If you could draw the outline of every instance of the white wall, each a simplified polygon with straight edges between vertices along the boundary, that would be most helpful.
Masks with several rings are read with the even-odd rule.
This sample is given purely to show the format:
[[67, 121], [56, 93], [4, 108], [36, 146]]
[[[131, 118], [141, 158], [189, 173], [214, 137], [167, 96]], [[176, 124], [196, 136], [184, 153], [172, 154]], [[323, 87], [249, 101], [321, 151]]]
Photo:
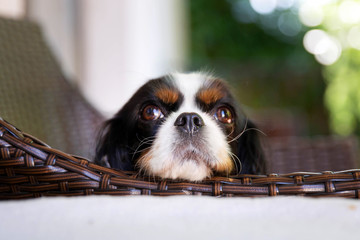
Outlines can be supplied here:
[[186, 1], [182, 0], [53, 0], [28, 0], [29, 18], [42, 24], [47, 36], [49, 43], [62, 65], [63, 69], [68, 77], [75, 80], [88, 100], [98, 109], [106, 115], [111, 115], [121, 107], [136, 89], [148, 79], [162, 75], [174, 70], [182, 70], [186, 57], [187, 44]]
[[27, 0], [28, 5], [27, 14], [28, 18], [32, 21], [38, 22], [41, 26], [48, 44], [55, 55], [58, 61], [61, 65], [62, 69], [68, 80], [73, 81], [78, 80], [77, 57], [77, 52], [75, 47], [76, 41], [76, 22], [75, 2], [72, 0]]
[[25, 14], [25, 0], [0, 0], [0, 16], [10, 18], [23, 18]]

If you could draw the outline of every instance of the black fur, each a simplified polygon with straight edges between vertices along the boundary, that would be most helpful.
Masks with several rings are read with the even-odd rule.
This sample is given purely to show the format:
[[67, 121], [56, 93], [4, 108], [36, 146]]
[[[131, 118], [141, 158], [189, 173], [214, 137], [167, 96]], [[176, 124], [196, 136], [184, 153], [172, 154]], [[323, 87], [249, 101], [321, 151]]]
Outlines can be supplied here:
[[240, 174], [266, 174], [266, 164], [263, 153], [261, 144], [259, 138], [256, 126], [251, 121], [247, 121], [246, 127], [241, 137], [237, 141], [235, 148], [233, 152], [236, 152], [237, 157], [241, 160], [241, 166], [238, 166], [239, 170], [240, 170]]
[[[99, 164], [123, 170], [135, 170], [135, 164], [141, 150], [150, 146], [150, 143], [141, 143], [144, 139], [155, 136], [157, 129], [161, 124], [162, 119], [151, 123], [142, 121], [139, 114], [144, 104], [150, 102], [162, 106], [162, 110], [166, 116], [169, 112], [176, 111], [182, 101], [181, 96], [177, 103], [170, 106], [160, 102], [154, 96], [154, 86], [159, 86], [165, 84], [167, 87], [174, 88], [172, 84], [164, 78], [161, 78], [150, 81], [140, 88], [124, 106], [114, 117], [105, 123], [99, 136], [96, 152], [95, 162]], [[241, 135], [238, 139], [231, 142], [230, 145], [233, 153], [237, 156], [241, 163], [237, 163], [236, 169], [240, 172], [233, 172], [233, 174], [239, 173], [244, 174], [266, 174], [266, 166], [256, 127], [252, 122], [247, 120], [245, 116], [238, 107], [233, 97], [228, 93], [221, 102], [215, 105], [225, 104], [231, 107], [234, 111], [236, 120], [232, 126], [221, 126], [227, 135], [231, 133], [229, 141], [235, 137]]]

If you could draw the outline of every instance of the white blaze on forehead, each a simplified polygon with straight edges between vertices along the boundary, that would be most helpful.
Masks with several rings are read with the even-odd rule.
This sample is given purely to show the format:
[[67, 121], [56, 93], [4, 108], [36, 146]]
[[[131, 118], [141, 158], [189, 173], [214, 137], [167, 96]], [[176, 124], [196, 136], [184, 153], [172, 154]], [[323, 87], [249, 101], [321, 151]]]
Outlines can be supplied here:
[[184, 73], [175, 73], [170, 76], [174, 81], [177, 87], [184, 97], [183, 103], [182, 103], [178, 112], [194, 112], [194, 110], [199, 110], [196, 104], [195, 98], [197, 93], [203, 86], [205, 82], [211, 78], [211, 77], [204, 74], [198, 73], [182, 74]]

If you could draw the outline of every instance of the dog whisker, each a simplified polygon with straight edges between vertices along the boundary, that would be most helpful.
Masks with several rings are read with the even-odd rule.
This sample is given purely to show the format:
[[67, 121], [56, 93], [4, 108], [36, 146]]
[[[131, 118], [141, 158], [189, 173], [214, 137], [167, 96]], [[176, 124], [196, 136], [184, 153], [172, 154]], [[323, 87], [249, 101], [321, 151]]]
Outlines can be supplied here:
[[246, 120], [243, 130], [239, 133], [241, 134], [239, 134], [232, 139], [233, 140], [228, 141], [228, 144], [232, 142], [237, 140], [238, 139], [245, 133], [247, 126], [248, 122], [248, 118], [246, 118]]
[[140, 146], [145, 143], [149, 143], [147, 142], [151, 143], [154, 139], [155, 140], [156, 137], [155, 136], [151, 136], [141, 139], [139, 138], [137, 134], [136, 135], [136, 136], [139, 142], [139, 146]]
[[[241, 161], [238, 156], [235, 156], [237, 155], [231, 152], [229, 152], [229, 154], [231, 158], [235, 165], [237, 175], [238, 174], [240, 173], [242, 169], [242, 165]], [[240, 168], [239, 170], [238, 166], [239, 164]], [[236, 164], [237, 162], [238, 164], [238, 165]]]
[[247, 128], [245, 132], [252, 130], [256, 131], [260, 133], [264, 136], [267, 136], [267, 134], [259, 129], [257, 128], [248, 128], [248, 130]]
[[256, 131], [260, 133], [265, 136], [267, 136], [266, 133], [265, 133], [259, 129], [257, 128], [247, 128], [248, 120], [248, 119], [247, 117], [245, 125], [243, 129], [239, 134], [229, 141], [227, 142], [230, 143], [237, 140], [245, 133], [252, 130]]
[[151, 148], [151, 146], [144, 148], [140, 150], [136, 150], [138, 151], [132, 153], [133, 155], [144, 152], [145, 151]]
[[155, 137], [154, 136], [150, 136], [152, 137], [145, 138], [142, 140], [140, 141], [139, 139], [140, 142], [136, 149], [135, 148], [134, 152], [131, 153], [133, 154], [132, 161], [133, 159], [136, 154], [141, 152], [149, 148], [151, 147], [149, 147], [145, 148], [140, 151], [139, 152], [140, 147], [144, 145], [145, 144], [151, 144], [155, 139]]
[[225, 137], [228, 138], [234, 133], [235, 129], [233, 126], [231, 129], [231, 132]]

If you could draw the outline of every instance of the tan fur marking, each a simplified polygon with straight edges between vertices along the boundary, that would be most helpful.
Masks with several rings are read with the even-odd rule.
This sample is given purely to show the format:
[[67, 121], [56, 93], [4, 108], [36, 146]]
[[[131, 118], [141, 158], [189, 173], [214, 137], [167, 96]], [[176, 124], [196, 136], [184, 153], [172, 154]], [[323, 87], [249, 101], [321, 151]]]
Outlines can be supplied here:
[[178, 92], [175, 91], [168, 88], [161, 88], [163, 89], [159, 89], [155, 94], [155, 96], [165, 103], [168, 104], [173, 104], [178, 100], [179, 96]]
[[145, 149], [141, 154], [136, 164], [136, 165], [140, 170], [140, 172], [142, 172], [146, 174], [148, 174], [149, 163], [152, 158], [152, 155], [150, 153], [150, 149]]
[[226, 151], [222, 151], [219, 155], [219, 159], [221, 159], [221, 162], [218, 162], [216, 165], [214, 170], [220, 173], [230, 174], [234, 169], [234, 163], [229, 155]]
[[214, 103], [224, 97], [224, 94], [221, 89], [214, 87], [213, 88], [205, 89], [200, 91], [197, 96], [199, 100], [206, 104], [209, 104]]

